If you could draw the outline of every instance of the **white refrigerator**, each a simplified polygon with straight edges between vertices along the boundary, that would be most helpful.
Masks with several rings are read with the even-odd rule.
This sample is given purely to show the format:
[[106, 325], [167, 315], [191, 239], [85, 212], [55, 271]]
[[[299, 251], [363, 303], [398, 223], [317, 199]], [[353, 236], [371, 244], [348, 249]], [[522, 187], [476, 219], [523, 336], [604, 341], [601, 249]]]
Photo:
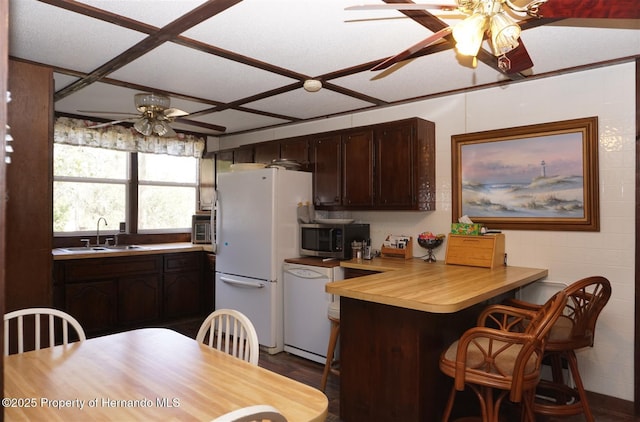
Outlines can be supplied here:
[[277, 353], [284, 350], [283, 329], [283, 276], [282, 267], [284, 259], [299, 256], [299, 228], [297, 218], [297, 204], [312, 200], [312, 177], [311, 173], [272, 168], [218, 174], [215, 246], [216, 250], [215, 309], [229, 308], [238, 310], [246, 315], [255, 326], [260, 344], [268, 353]]

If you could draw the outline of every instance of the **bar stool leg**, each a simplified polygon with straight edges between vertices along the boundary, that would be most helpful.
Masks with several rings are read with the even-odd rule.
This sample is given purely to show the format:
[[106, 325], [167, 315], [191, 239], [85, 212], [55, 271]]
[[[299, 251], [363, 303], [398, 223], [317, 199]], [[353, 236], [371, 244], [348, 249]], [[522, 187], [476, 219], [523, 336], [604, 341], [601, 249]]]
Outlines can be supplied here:
[[327, 356], [321, 382], [320, 390], [324, 392], [331, 367], [337, 342], [339, 336], [340, 328], [340, 319], [329, 318], [331, 322], [331, 328], [330, 335], [327, 352]]

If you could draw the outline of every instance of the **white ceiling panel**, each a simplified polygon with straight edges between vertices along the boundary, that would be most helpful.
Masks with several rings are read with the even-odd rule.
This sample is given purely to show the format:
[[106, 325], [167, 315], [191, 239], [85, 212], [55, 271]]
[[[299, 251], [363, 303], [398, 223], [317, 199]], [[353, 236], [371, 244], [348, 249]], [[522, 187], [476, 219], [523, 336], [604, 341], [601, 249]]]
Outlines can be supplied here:
[[289, 115], [301, 119], [308, 119], [372, 106], [373, 104], [362, 101], [331, 91], [324, 89], [317, 92], [307, 92], [302, 89], [292, 91], [247, 104], [248, 107], [280, 114]]
[[[343, 10], [349, 3], [342, 0], [319, 0], [311, 1], [289, 0], [266, 1], [262, 0], [245, 0], [228, 10], [182, 34], [226, 49], [311, 76], [319, 75], [365, 62], [388, 57], [429, 36], [431, 32], [409, 19], [382, 20], [362, 22], [344, 22], [358, 16], [363, 17], [370, 16], [372, 12], [350, 12]], [[385, 16], [401, 16], [397, 11], [383, 11]]]
[[202, 97], [217, 101], [227, 102], [254, 95], [261, 92], [296, 82], [295, 80], [269, 72], [185, 47], [172, 43], [165, 43], [131, 63], [112, 73], [109, 77], [120, 80], [150, 86], [162, 86], [165, 90], [178, 92], [197, 97]]
[[64, 68], [85, 72], [92, 71], [114, 56], [122, 52], [144, 38], [145, 34], [109, 24], [77, 13], [71, 12], [33, 0], [13, 0], [10, 4], [10, 38], [9, 55]]

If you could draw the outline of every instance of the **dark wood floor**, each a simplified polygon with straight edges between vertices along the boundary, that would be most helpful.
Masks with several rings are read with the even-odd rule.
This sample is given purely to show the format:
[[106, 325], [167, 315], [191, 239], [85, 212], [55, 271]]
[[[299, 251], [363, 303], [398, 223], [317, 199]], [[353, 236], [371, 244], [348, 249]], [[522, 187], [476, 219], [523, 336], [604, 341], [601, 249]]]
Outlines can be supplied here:
[[[319, 389], [323, 365], [284, 352], [274, 355], [261, 352], [259, 362], [260, 366], [298, 381]], [[590, 403], [596, 422], [639, 422], [640, 418], [636, 419], [630, 415], [632, 410], [627, 406], [622, 410], [614, 403], [594, 397]], [[339, 413], [339, 377], [330, 374], [325, 392], [329, 401], [329, 414], [326, 422], [340, 422]], [[201, 320], [189, 320], [169, 327], [194, 339], [200, 324]], [[538, 417], [537, 422], [582, 422], [586, 419], [581, 415], [563, 418], [556, 418]], [[504, 418], [506, 422], [519, 419], [510, 415]]]

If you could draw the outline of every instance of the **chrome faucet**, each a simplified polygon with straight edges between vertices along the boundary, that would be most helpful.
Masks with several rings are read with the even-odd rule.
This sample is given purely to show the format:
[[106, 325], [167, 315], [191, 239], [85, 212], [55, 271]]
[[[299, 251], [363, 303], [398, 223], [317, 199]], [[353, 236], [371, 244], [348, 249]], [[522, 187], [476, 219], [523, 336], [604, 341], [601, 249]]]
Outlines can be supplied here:
[[100, 230], [99, 232], [100, 221], [102, 220], [104, 221], [104, 225], [107, 226], [108, 224], [105, 218], [104, 217], [100, 217], [97, 222], [96, 239], [96, 246], [100, 246]]

